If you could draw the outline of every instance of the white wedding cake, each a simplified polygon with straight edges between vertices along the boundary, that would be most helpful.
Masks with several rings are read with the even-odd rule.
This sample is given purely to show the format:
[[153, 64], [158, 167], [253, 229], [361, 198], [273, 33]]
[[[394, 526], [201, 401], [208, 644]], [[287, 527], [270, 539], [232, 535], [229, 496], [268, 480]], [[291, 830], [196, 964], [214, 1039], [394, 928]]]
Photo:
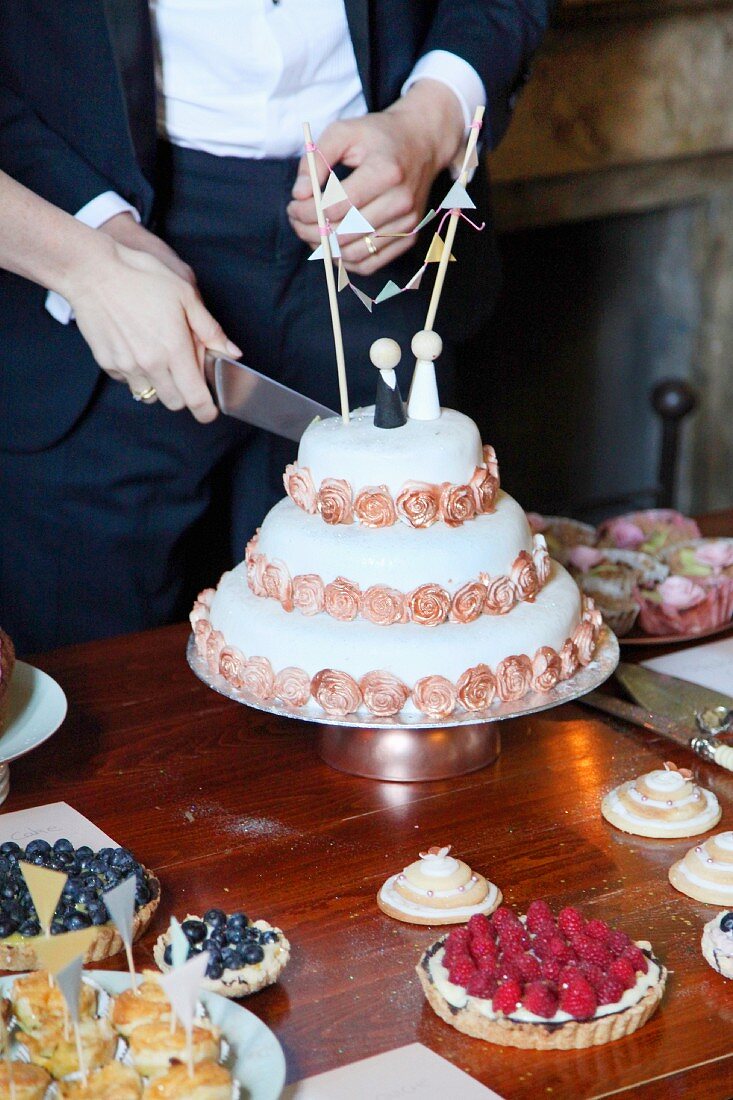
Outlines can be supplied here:
[[353, 410], [348, 423], [337, 417], [312, 423], [301, 438], [297, 461], [284, 471], [286, 497], [271, 510], [247, 548], [245, 560], [199, 596], [191, 614], [197, 648], [212, 674], [224, 676], [231, 691], [255, 702], [297, 708], [312, 716], [382, 718], [399, 714], [438, 719], [549, 691], [591, 660], [601, 625], [600, 615], [564, 569], [550, 558], [542, 534], [533, 535], [521, 506], [501, 489], [494, 449], [482, 446], [475, 422], [459, 412], [443, 408], [434, 420], [410, 418], [394, 429], [375, 426], [375, 407]]

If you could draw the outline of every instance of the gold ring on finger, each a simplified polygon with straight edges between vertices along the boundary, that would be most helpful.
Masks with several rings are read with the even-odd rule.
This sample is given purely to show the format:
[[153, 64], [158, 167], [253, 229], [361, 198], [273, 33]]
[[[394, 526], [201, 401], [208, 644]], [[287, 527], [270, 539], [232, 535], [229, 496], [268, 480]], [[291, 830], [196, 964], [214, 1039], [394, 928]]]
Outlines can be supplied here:
[[373, 238], [370, 234], [366, 234], [363, 239], [368, 252], [372, 256], [376, 254], [378, 250]]
[[157, 397], [157, 389], [151, 385], [142, 391], [131, 390], [131, 395], [136, 402], [142, 402], [149, 401]]

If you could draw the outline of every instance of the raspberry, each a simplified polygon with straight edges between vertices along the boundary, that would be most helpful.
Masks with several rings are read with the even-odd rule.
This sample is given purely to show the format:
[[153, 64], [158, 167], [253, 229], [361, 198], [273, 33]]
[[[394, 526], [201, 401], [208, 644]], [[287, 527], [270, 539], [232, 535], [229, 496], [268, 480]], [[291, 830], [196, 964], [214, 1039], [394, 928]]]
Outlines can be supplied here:
[[623, 952], [631, 943], [630, 939], [624, 932], [616, 930], [612, 930], [609, 934], [606, 945], [613, 956], [620, 956]]
[[494, 929], [498, 932], [510, 925], [522, 925], [515, 913], [506, 906], [500, 906], [493, 914], [491, 918], [491, 922]]
[[486, 940], [478, 938], [472, 941], [469, 949], [472, 957], [477, 964], [484, 959], [489, 959], [493, 962], [496, 960], [498, 952], [493, 940]]
[[487, 975], [496, 976], [497, 970], [497, 965], [496, 956], [477, 959], [476, 962], [477, 967], [480, 973]]
[[549, 957], [554, 958], [563, 963], [568, 963], [575, 960], [576, 956], [573, 950], [564, 940], [561, 936], [555, 935], [549, 940], [548, 951]]
[[494, 939], [493, 932], [490, 922], [486, 915], [482, 914], [474, 914], [469, 920], [467, 927], [470, 939]]
[[648, 962], [646, 957], [639, 948], [632, 944], [625, 949], [621, 957], [629, 961], [635, 971], [640, 971], [645, 974], [648, 969]]
[[501, 956], [500, 960], [497, 964], [496, 971], [498, 977], [503, 980], [515, 979], [521, 983], [522, 978], [522, 960], [524, 956], [520, 954], [506, 954]]
[[498, 983], [494, 977], [480, 973], [477, 973], [471, 978], [466, 987], [466, 992], [471, 996], [483, 999], [491, 1000], [498, 987]]
[[557, 979], [557, 983], [561, 989], [565, 989], [579, 976], [583, 976], [576, 961], [565, 965], [561, 968]]
[[549, 958], [543, 961], [541, 968], [542, 978], [557, 982], [563, 966], [557, 959]]
[[499, 943], [502, 949], [506, 951], [509, 948], [518, 948], [526, 950], [530, 947], [531, 940], [529, 935], [521, 924], [507, 926], [501, 929], [499, 933]]
[[580, 974], [575, 974], [566, 989], [560, 991], [559, 1008], [577, 1019], [590, 1019], [594, 1014], [598, 1004], [597, 995], [588, 981]]
[[620, 981], [625, 989], [633, 987], [636, 981], [636, 976], [634, 968], [630, 961], [626, 958], [618, 958], [613, 960], [608, 971], [609, 976], [616, 980]]
[[572, 937], [572, 947], [579, 959], [588, 961], [603, 969], [607, 968], [611, 960], [610, 954], [604, 945], [596, 939], [593, 939], [585, 934], [581, 933]]
[[585, 960], [581, 960], [578, 965], [578, 969], [589, 982], [593, 988], [597, 991], [603, 983], [606, 977], [603, 970], [598, 966], [591, 962]]
[[609, 975], [597, 989], [599, 1005], [610, 1004], [614, 1004], [621, 999], [624, 991], [624, 985], [620, 979]]
[[469, 940], [469, 932], [467, 927], [459, 927], [451, 932], [446, 940], [445, 947], [446, 950], [450, 949], [452, 950], [458, 947], [467, 947]]
[[550, 945], [553, 933], [548, 929], [544, 929], [534, 937], [532, 944], [532, 949], [539, 959], [551, 958], [551, 952]]
[[522, 981], [529, 983], [534, 982], [540, 979], [542, 974], [541, 967], [539, 961], [530, 954], [524, 954], [516, 958], [516, 966]]
[[606, 922], [599, 919], [591, 919], [586, 923], [585, 933], [592, 938], [605, 944], [610, 934], [610, 929]]
[[470, 980], [476, 973], [476, 967], [470, 958], [464, 955], [459, 957], [454, 961], [449, 969], [449, 978], [452, 983], [465, 988]]
[[569, 938], [578, 933], [584, 931], [585, 923], [584, 919], [578, 910], [572, 907], [566, 907], [559, 912], [557, 924], [565, 936]]
[[545, 1018], [551, 1018], [556, 1013], [558, 1002], [558, 995], [553, 983], [545, 981], [533, 981], [527, 985], [522, 995], [522, 1005], [524, 1009], [538, 1016]]
[[516, 979], [510, 979], [505, 981], [499, 986], [492, 999], [493, 1007], [496, 1011], [500, 1011], [507, 1015], [515, 1010], [521, 998], [521, 987], [520, 982]]
[[543, 900], [537, 900], [530, 903], [527, 910], [526, 919], [526, 926], [531, 932], [536, 933], [545, 925], [554, 925], [554, 918], [551, 910], [548, 904]]

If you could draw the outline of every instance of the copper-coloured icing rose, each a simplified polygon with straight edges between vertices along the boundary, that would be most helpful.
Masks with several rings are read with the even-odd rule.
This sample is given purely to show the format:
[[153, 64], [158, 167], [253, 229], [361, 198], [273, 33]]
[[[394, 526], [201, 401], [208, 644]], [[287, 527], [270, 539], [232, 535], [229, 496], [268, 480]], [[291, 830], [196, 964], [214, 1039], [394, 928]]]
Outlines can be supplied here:
[[399, 678], [389, 672], [381, 670], [376, 670], [368, 673], [362, 678], [359, 685], [364, 703], [370, 712], [376, 717], [389, 717], [396, 714], [402, 709], [410, 695], [409, 689]]
[[201, 601], [197, 599], [194, 603], [193, 607], [189, 615], [189, 621], [193, 630], [198, 621], [204, 619], [208, 620], [209, 616], [209, 607]]
[[512, 568], [511, 578], [517, 590], [517, 598], [521, 601], [534, 602], [540, 587], [535, 566], [531, 556], [527, 551], [521, 550], [517, 556]]
[[311, 683], [310, 678], [304, 670], [296, 667], [286, 667], [279, 672], [275, 678], [273, 689], [273, 694], [288, 705], [296, 707], [304, 706], [309, 701], [311, 693]]
[[341, 621], [351, 621], [359, 614], [361, 595], [358, 585], [343, 577], [338, 577], [324, 587], [324, 608], [329, 615]]
[[205, 607], [210, 608], [217, 590], [210, 587], [202, 590], [197, 597], [197, 602], [203, 604]]
[[543, 693], [553, 690], [561, 678], [562, 672], [562, 667], [560, 658], [556, 651], [550, 646], [542, 646], [537, 651], [532, 662], [532, 690]]
[[522, 698], [530, 689], [532, 677], [532, 664], [528, 656], [524, 654], [507, 656], [498, 665], [496, 670], [497, 694], [502, 701], [509, 702]]
[[242, 682], [241, 689], [261, 701], [265, 701], [272, 697], [274, 686], [274, 673], [270, 662], [266, 657], [255, 656], [248, 659], [241, 677]]
[[268, 561], [263, 553], [254, 553], [247, 567], [248, 583], [251, 590], [255, 596], [262, 597], [267, 595], [264, 583], [264, 571]]
[[536, 533], [533, 540], [534, 544], [532, 556], [536, 571], [540, 587], [543, 587], [549, 578], [551, 567], [551, 560], [544, 535]]
[[600, 631], [603, 624], [602, 614], [595, 604], [592, 598], [588, 596], [583, 596], [582, 620], [591, 624], [596, 632]]
[[262, 575], [262, 581], [266, 596], [278, 600], [286, 612], [291, 612], [293, 608], [292, 583], [288, 569], [284, 562], [275, 560], [265, 564]]
[[236, 646], [224, 645], [219, 654], [219, 672], [233, 688], [240, 689], [243, 685], [243, 675], [246, 664], [246, 657]]
[[487, 468], [476, 467], [470, 482], [470, 487], [473, 493], [477, 514], [487, 514], [494, 511], [496, 498], [499, 486], [497, 478], [491, 475]]
[[559, 655], [561, 662], [562, 678], [567, 679], [573, 676], [577, 670], [579, 665], [577, 647], [572, 639], [567, 639], [563, 645]]
[[298, 574], [293, 579], [293, 605], [304, 615], [309, 616], [317, 614], [324, 610], [325, 602], [325, 589], [324, 582], [318, 574]]
[[576, 649], [579, 663], [584, 666], [590, 663], [595, 647], [595, 642], [596, 632], [591, 622], [580, 622], [573, 633], [573, 639]]
[[492, 445], [485, 444], [482, 449], [483, 459], [484, 463], [492, 477], [499, 479], [499, 469], [496, 454]]
[[426, 715], [431, 718], [440, 719], [446, 718], [454, 711], [457, 700], [457, 692], [455, 686], [445, 677], [438, 675], [430, 675], [423, 678], [416, 683], [413, 689], [412, 695], [415, 706]]
[[397, 590], [383, 585], [373, 585], [362, 594], [360, 608], [363, 617], [378, 625], [391, 625], [395, 623], [404, 621], [406, 617], [406, 601], [404, 595]]
[[362, 700], [361, 692], [355, 680], [348, 674], [342, 671], [330, 669], [324, 669], [315, 674], [311, 682], [311, 694], [326, 712], [335, 716], [343, 717], [357, 710]]
[[484, 710], [490, 706], [496, 694], [496, 678], [490, 667], [485, 664], [478, 664], [464, 672], [459, 679], [457, 686], [458, 699], [465, 708], [471, 710]]
[[220, 654], [225, 642], [224, 635], [219, 631], [212, 629], [208, 635], [206, 643], [206, 659], [210, 672], [214, 675], [219, 674], [219, 660]]
[[444, 523], [451, 527], [457, 527], [469, 520], [473, 519], [476, 513], [476, 504], [471, 485], [453, 485], [445, 482], [440, 488], [440, 514]]
[[341, 524], [349, 524], [353, 522], [352, 501], [352, 493], [350, 485], [346, 480], [333, 478], [325, 478], [321, 484], [317, 497], [317, 509], [325, 522], [332, 525]]
[[258, 528], [255, 534], [248, 541], [245, 548], [244, 560], [246, 565], [249, 566], [256, 551], [259, 541], [259, 533], [260, 529]]
[[294, 464], [288, 464], [285, 469], [283, 479], [286, 492], [292, 501], [299, 507], [305, 511], [312, 514], [316, 512], [317, 498], [316, 489], [310, 471], [307, 467], [300, 468]]
[[486, 586], [479, 581], [465, 583], [454, 595], [451, 602], [450, 620], [464, 624], [473, 621], [482, 615], [486, 594]]
[[499, 576], [489, 581], [484, 602], [484, 614], [507, 614], [514, 606], [517, 599], [517, 591], [513, 581], [508, 576]]
[[392, 525], [398, 520], [394, 503], [386, 485], [366, 487], [359, 492], [354, 502], [354, 516], [362, 525], [372, 528], [384, 528]]
[[199, 656], [205, 660], [207, 657], [207, 647], [208, 637], [212, 630], [211, 624], [208, 617], [198, 619], [193, 625], [196, 648]]
[[449, 594], [438, 584], [428, 583], [415, 588], [407, 597], [408, 611], [413, 622], [425, 626], [436, 626], [444, 622], [448, 617], [451, 602]]
[[396, 499], [396, 510], [399, 517], [416, 528], [425, 528], [431, 526], [440, 516], [440, 492], [437, 486], [425, 482], [407, 481]]

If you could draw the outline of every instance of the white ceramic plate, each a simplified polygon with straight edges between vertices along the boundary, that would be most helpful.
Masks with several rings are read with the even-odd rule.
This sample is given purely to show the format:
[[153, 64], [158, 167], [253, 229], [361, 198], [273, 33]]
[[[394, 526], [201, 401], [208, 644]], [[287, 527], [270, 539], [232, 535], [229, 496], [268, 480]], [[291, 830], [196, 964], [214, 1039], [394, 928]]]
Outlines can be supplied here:
[[[276, 1037], [257, 1016], [235, 1003], [217, 994], [202, 991], [200, 998], [214, 1024], [221, 1029], [230, 1047], [230, 1053], [226, 1063], [241, 1086], [241, 1100], [278, 1100], [284, 1087], [286, 1069], [284, 1054]], [[130, 975], [125, 972], [94, 970], [83, 972], [108, 993], [115, 995], [130, 987]], [[0, 993], [8, 995], [13, 982], [18, 975], [11, 975], [0, 979]]]
[[0, 764], [6, 764], [28, 753], [52, 736], [63, 722], [67, 712], [67, 701], [64, 692], [55, 680], [44, 672], [22, 661], [17, 661], [8, 689], [6, 717], [0, 743]]

